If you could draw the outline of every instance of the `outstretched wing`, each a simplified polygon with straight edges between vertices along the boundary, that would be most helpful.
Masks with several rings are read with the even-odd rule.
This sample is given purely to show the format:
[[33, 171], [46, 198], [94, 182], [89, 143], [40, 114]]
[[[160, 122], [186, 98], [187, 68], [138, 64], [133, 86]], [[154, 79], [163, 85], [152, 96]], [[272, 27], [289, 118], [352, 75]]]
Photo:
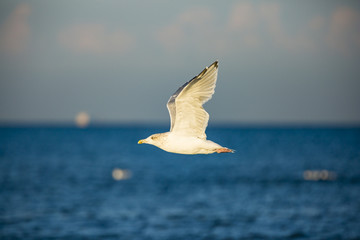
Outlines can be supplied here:
[[170, 131], [183, 135], [195, 136], [204, 139], [206, 139], [205, 131], [209, 120], [209, 115], [202, 106], [206, 102], [210, 100], [215, 91], [218, 69], [218, 61], [215, 61], [210, 67], [206, 67], [201, 73], [179, 88], [170, 98], [167, 104], [167, 107], [169, 111], [171, 122], [171, 126]]

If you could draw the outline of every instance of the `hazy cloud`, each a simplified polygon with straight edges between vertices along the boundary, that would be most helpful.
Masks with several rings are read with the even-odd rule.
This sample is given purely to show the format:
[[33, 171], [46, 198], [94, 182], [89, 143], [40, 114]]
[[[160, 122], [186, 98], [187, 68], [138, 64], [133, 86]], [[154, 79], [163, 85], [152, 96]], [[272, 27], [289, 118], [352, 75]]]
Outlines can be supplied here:
[[324, 46], [324, 42], [329, 42], [328, 46], [343, 54], [349, 54], [353, 48], [360, 49], [360, 17], [358, 11], [345, 7], [337, 8], [331, 17], [326, 17], [319, 15], [310, 18], [295, 29], [289, 29], [285, 17], [282, 13], [283, 9], [279, 3], [259, 3], [246, 2], [235, 3], [228, 13], [228, 21], [224, 23], [218, 23], [219, 16], [215, 15], [212, 11], [204, 7], [190, 9], [180, 14], [171, 22], [158, 31], [156, 35], [157, 39], [165, 49], [173, 51], [181, 49], [183, 47], [192, 47], [188, 43], [195, 44], [198, 50], [204, 49], [226, 53], [232, 52], [236, 49], [245, 49], [258, 48], [262, 46], [270, 47], [274, 46], [288, 51], [297, 52], [305, 50], [312, 50]]
[[[206, 8], [202, 8], [198, 7], [186, 11], [178, 15], [176, 19], [168, 25], [159, 30], [156, 34], [156, 38], [166, 49], [171, 51], [179, 49], [183, 45], [188, 42], [192, 42], [199, 43], [203, 37], [209, 35], [209, 31], [211, 31], [211, 22], [213, 18], [213, 14], [210, 10]], [[211, 41], [210, 37], [208, 40]]]
[[309, 22], [309, 28], [312, 30], [319, 30], [323, 28], [324, 28], [325, 24], [325, 18], [321, 16], [316, 16], [312, 18]]
[[235, 4], [230, 12], [228, 21], [225, 34], [227, 39], [234, 39], [239, 43], [243, 44], [247, 47], [252, 47], [250, 48], [258, 47], [261, 43], [258, 30], [259, 30], [259, 19], [256, 10], [255, 6], [249, 2], [241, 2]]
[[270, 38], [274, 44], [280, 47], [286, 48], [287, 50], [300, 51], [298, 50], [310, 49], [314, 47], [314, 43], [311, 38], [307, 33], [308, 33], [306, 24], [301, 28], [296, 31], [295, 30], [295, 34], [289, 34], [284, 26], [284, 21], [281, 16], [281, 9], [279, 4], [272, 3], [270, 4], [264, 4], [259, 7], [260, 16], [263, 20], [264, 24], [266, 24], [268, 33]]
[[229, 21], [228, 25], [230, 30], [235, 31], [252, 30], [256, 28], [258, 24], [258, 19], [256, 15], [255, 8], [253, 5], [248, 2], [241, 2], [236, 4], [235, 4], [230, 13]]
[[328, 38], [329, 45], [341, 53], [347, 55], [351, 54], [355, 47], [358, 51], [360, 47], [360, 16], [359, 12], [347, 7], [338, 7], [334, 12], [331, 18], [330, 27]]
[[14, 55], [18, 54], [27, 48], [26, 47], [30, 33], [30, 29], [29, 25], [28, 20], [31, 10], [29, 4], [23, 3], [18, 5], [15, 9], [4, 22], [0, 29], [0, 47], [3, 52]]
[[[186, 37], [191, 39], [192, 42], [199, 42], [202, 48], [218, 51], [233, 51], [234, 47], [237, 49], [242, 48], [257, 48], [267, 41], [271, 44], [289, 50], [299, 50], [312, 48], [314, 44], [311, 40], [310, 36], [305, 35], [306, 31], [299, 31], [293, 36], [287, 33], [283, 25], [283, 21], [281, 17], [281, 9], [278, 3], [262, 4], [255, 4], [251, 2], [242, 2], [234, 4], [228, 14], [228, 21], [223, 24], [213, 25], [211, 23], [218, 19], [209, 9], [204, 8], [196, 9], [192, 9], [180, 14], [174, 21], [160, 30], [157, 35], [159, 42], [167, 49], [177, 50], [186, 44]], [[311, 23], [313, 27], [321, 27], [321, 19], [316, 19]], [[264, 26], [266, 31], [264, 32]]]
[[171, 50], [177, 49], [183, 42], [184, 40], [184, 33], [181, 26], [176, 24], [172, 25], [170, 25], [165, 27], [158, 32], [156, 37], [157, 39], [166, 49]]
[[59, 33], [58, 38], [60, 44], [67, 48], [79, 53], [91, 53], [95, 54], [112, 53], [121, 53], [125, 52], [129, 50], [134, 46], [135, 42], [135, 38], [130, 34], [120, 30], [116, 30], [112, 31], [108, 30], [105, 25], [99, 24], [76, 24], [65, 29]]

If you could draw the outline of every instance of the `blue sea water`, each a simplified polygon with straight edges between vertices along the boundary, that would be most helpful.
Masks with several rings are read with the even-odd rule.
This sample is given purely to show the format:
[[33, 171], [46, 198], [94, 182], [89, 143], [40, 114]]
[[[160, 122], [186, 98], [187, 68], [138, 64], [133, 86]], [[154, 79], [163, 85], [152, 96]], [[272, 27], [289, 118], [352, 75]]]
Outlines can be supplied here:
[[0, 128], [0, 239], [137, 239], [141, 240], [200, 239], [360, 239], [360, 128], [258, 128], [214, 127], [207, 130], [208, 138], [222, 145], [236, 150], [235, 154], [183, 155], [168, 153], [149, 145], [137, 145], [137, 141], [153, 133], [167, 131], [166, 127], [92, 127], [85, 129], [58, 127], [17, 127]]

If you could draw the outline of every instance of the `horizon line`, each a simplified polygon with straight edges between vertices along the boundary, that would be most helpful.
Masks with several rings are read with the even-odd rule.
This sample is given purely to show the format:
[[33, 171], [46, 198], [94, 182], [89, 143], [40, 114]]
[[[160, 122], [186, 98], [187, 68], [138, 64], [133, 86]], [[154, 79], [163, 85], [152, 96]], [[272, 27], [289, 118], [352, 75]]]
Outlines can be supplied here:
[[[71, 121], [0, 121], [0, 128], [23, 127], [63, 127], [86, 128], [109, 127], [170, 127], [169, 122], [157, 121], [94, 121], [83, 127], [77, 126], [75, 122]], [[254, 122], [246, 121], [216, 121], [208, 124], [208, 128], [226, 127], [255, 128], [273, 128], [289, 127], [292, 128], [299, 128], [303, 127], [308, 128], [360, 128], [360, 122], [331, 122], [309, 121], [301, 121], [297, 122], [289, 121], [252, 121]]]

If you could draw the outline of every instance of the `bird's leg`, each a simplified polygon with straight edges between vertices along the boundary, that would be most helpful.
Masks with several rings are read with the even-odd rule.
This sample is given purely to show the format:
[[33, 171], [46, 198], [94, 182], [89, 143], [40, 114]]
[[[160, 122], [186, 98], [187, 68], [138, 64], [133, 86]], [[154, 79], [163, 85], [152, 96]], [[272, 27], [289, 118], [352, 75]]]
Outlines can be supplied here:
[[234, 153], [234, 150], [226, 148], [221, 148], [214, 150], [218, 153]]

